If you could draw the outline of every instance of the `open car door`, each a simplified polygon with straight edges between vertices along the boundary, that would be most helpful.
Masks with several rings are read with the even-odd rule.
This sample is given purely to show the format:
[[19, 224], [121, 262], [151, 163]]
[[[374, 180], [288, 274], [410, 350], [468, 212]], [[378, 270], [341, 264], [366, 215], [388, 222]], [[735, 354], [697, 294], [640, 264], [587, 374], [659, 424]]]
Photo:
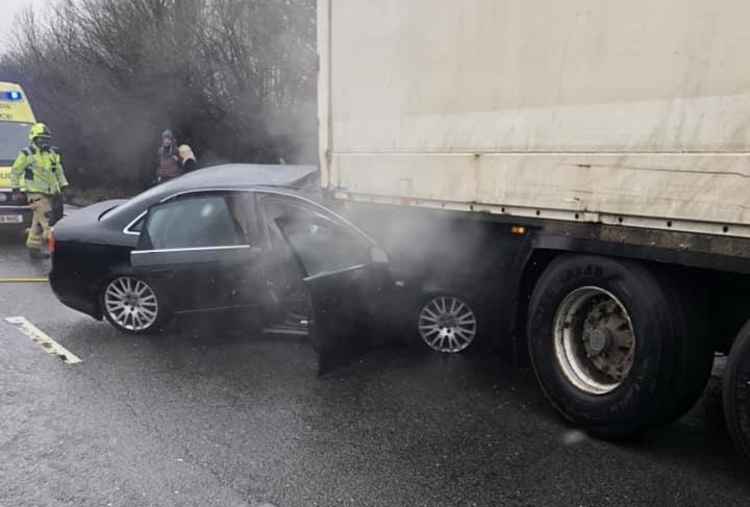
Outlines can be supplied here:
[[267, 220], [271, 220], [292, 250], [302, 272], [310, 296], [312, 308], [312, 321], [310, 325], [310, 338], [319, 356], [319, 373], [323, 374], [338, 366], [348, 362], [379, 344], [380, 310], [391, 285], [387, 257], [366, 235], [342, 218], [321, 207], [294, 197], [268, 196], [262, 202]]
[[305, 279], [313, 305], [313, 314], [311, 340], [319, 355], [319, 372], [323, 374], [338, 366], [342, 365], [380, 344], [378, 316], [386, 288], [384, 269], [378, 264], [366, 264], [310, 276]]

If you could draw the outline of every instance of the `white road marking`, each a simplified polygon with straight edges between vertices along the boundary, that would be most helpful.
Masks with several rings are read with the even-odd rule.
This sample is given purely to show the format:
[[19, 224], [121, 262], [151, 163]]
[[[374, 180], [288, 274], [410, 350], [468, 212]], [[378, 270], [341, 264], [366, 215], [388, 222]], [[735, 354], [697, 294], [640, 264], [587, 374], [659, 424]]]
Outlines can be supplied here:
[[40, 345], [44, 350], [50, 354], [60, 357], [66, 364], [77, 364], [81, 362], [81, 359], [58, 343], [24, 317], [20, 316], [16, 317], [9, 317], [4, 320], [14, 326], [20, 331], [32, 339], [36, 343]]

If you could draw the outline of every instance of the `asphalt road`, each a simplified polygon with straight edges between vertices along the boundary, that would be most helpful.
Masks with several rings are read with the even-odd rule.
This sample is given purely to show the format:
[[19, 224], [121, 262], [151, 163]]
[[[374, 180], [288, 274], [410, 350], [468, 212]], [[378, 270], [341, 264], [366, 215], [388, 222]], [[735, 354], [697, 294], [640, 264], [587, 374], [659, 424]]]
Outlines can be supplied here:
[[[129, 337], [59, 304], [46, 284], [0, 284], [0, 506], [50, 505], [101, 506], [191, 505], [248, 506], [555, 505], [750, 505], [749, 468], [736, 458], [726, 434], [716, 425], [718, 407], [699, 408], [675, 425], [633, 443], [617, 445], [591, 439], [565, 425], [544, 400], [530, 371], [514, 369], [500, 357], [463, 355], [447, 357], [405, 349], [380, 350], [326, 376], [318, 378], [316, 356], [305, 340], [249, 334], [241, 329], [214, 330], [216, 322], [186, 323], [174, 333], [160, 337]], [[65, 364], [1, 319], [22, 315], [82, 359], [80, 365]], [[44, 274], [46, 265], [29, 261], [22, 248], [7, 241], [0, 245], [0, 277]]]

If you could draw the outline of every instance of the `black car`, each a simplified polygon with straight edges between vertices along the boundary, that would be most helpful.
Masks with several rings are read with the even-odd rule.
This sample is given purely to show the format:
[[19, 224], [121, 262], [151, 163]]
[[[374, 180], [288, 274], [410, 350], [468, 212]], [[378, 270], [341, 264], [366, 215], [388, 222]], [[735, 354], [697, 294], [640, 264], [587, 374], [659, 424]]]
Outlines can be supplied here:
[[128, 201], [109, 201], [87, 207], [62, 220], [56, 227], [50, 284], [58, 298], [66, 305], [99, 319], [104, 318], [121, 331], [132, 333], [157, 332], [169, 319], [180, 314], [236, 311], [263, 316], [269, 325], [293, 321], [300, 325], [314, 323], [313, 342], [328, 359], [385, 341], [387, 336], [404, 336], [399, 326], [417, 327], [426, 344], [442, 352], [458, 352], [472, 343], [478, 330], [475, 314], [463, 300], [440, 288], [426, 290], [426, 281], [397, 275], [388, 264], [388, 257], [364, 231], [301, 192], [315, 177], [314, 167], [231, 165], [198, 170], [149, 190]]

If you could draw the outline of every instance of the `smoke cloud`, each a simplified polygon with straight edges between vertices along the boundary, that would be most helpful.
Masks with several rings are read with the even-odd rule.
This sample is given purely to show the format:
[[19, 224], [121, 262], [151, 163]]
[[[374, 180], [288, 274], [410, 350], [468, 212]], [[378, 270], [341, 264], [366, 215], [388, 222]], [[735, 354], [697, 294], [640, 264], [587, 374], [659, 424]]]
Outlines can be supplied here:
[[316, 163], [315, 0], [57, 0], [42, 21], [29, 9], [18, 18], [11, 48], [0, 60], [0, 80], [21, 82], [30, 97], [38, 119], [49, 124], [65, 157], [66, 168], [75, 185], [85, 187], [112, 185], [138, 190], [153, 177], [160, 131], [173, 128], [180, 143], [191, 144], [202, 166], [221, 162], [292, 163]]

